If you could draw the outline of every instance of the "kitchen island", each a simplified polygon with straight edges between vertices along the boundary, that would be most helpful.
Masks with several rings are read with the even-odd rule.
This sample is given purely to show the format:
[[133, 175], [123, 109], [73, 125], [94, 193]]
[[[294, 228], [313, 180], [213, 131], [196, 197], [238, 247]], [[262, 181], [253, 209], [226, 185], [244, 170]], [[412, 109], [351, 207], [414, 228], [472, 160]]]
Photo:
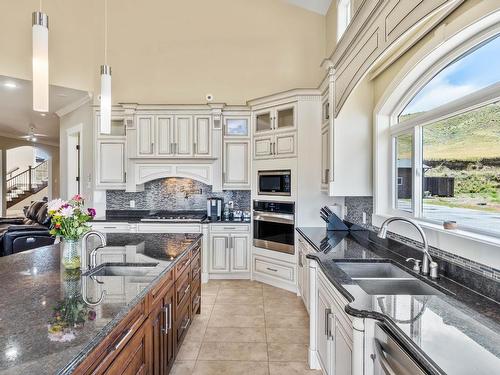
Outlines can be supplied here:
[[[92, 275], [64, 270], [61, 266], [59, 245], [44, 247], [0, 259], [0, 351], [0, 374], [36, 374], [103, 373], [111, 368], [118, 373], [126, 371], [126, 366], [140, 367], [168, 369], [175, 357], [176, 350], [185, 336], [193, 314], [200, 312], [201, 234], [116, 234], [107, 234], [107, 247], [98, 250], [98, 266]], [[120, 264], [121, 268], [105, 267], [109, 262]]]

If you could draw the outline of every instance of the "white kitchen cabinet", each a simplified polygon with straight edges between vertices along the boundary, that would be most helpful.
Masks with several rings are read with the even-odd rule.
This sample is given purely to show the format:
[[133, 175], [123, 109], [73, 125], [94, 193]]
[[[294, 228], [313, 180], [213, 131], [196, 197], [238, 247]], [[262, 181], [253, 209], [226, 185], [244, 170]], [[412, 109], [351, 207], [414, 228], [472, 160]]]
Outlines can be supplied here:
[[211, 236], [210, 268], [209, 266], [210, 272], [218, 273], [222, 272], [226, 273], [230, 272], [229, 247], [229, 234], [219, 234]]
[[254, 123], [254, 135], [270, 132], [279, 132], [283, 131], [287, 132], [294, 131], [297, 125], [296, 114], [296, 103], [289, 103], [277, 106], [260, 110], [254, 111], [253, 115]]
[[161, 115], [156, 117], [156, 123], [157, 131], [156, 129], [157, 143], [156, 141], [157, 147], [156, 152], [158, 156], [163, 157], [169, 157], [174, 156], [174, 137], [175, 133], [174, 128], [174, 117], [167, 115]]
[[192, 116], [180, 115], [175, 116], [175, 154], [179, 157], [189, 157], [193, 156], [193, 120]]
[[246, 234], [232, 234], [230, 238], [231, 238], [231, 270], [241, 272], [250, 272], [249, 266], [250, 238], [250, 236]]
[[248, 232], [249, 226], [242, 224], [231, 226], [226, 226], [219, 224], [211, 225], [210, 233], [211, 241], [210, 239], [209, 272], [212, 274], [234, 274], [243, 273], [248, 274], [250, 271], [250, 263], [249, 259], [250, 251], [250, 236]]
[[[324, 373], [328, 375], [353, 375], [353, 349], [354, 345], [353, 332], [353, 325], [352, 318], [348, 316], [345, 310], [346, 300], [331, 284], [321, 271], [318, 271], [316, 280], [315, 301], [315, 316], [312, 324], [315, 325], [315, 346], [318, 361]], [[363, 353], [363, 345], [358, 349]], [[363, 368], [363, 366], [357, 366], [357, 368]]]
[[309, 246], [305, 241], [302, 236], [298, 235], [297, 238], [298, 269], [297, 274], [298, 290], [300, 294], [304, 304], [308, 312], [310, 311], [310, 290], [309, 292], [310, 284], [309, 260], [305, 256], [312, 251]]
[[211, 127], [211, 116], [194, 116], [194, 134], [193, 153], [195, 157], [211, 157]]
[[272, 134], [256, 137], [254, 137], [254, 159], [266, 159], [285, 158], [296, 157], [296, 132], [291, 133], [282, 133]]
[[330, 150], [330, 130], [329, 126], [323, 126], [321, 133], [321, 189], [325, 191], [328, 189], [328, 186], [330, 170], [329, 156]]
[[126, 181], [125, 164], [126, 153], [125, 140], [98, 140], [96, 147], [97, 152], [96, 156], [97, 162], [97, 175], [96, 184], [98, 188], [107, 188], [111, 189], [116, 188], [123, 188]]
[[250, 180], [250, 141], [246, 139], [232, 139], [228, 138], [224, 140], [223, 157], [223, 190], [234, 189], [251, 189]]
[[137, 152], [138, 156], [143, 157], [149, 157], [154, 156], [155, 152], [155, 117], [151, 115], [142, 115], [137, 117], [136, 121], [137, 131]]

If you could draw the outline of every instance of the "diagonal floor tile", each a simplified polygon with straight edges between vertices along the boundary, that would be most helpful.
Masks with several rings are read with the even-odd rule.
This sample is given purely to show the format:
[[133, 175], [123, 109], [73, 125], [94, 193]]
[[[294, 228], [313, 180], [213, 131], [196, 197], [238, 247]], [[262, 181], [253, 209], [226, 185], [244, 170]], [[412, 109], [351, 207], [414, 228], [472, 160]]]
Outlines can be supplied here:
[[287, 343], [302, 344], [309, 344], [309, 328], [275, 328], [269, 327], [266, 328], [267, 342]]
[[305, 362], [307, 361], [308, 353], [308, 344], [278, 343], [268, 343], [269, 361], [284, 361]]
[[216, 360], [225, 361], [223, 360], [244, 361], [268, 361], [267, 344], [263, 343], [244, 343], [222, 342], [203, 342], [199, 351], [198, 360], [206, 360], [211, 361]]

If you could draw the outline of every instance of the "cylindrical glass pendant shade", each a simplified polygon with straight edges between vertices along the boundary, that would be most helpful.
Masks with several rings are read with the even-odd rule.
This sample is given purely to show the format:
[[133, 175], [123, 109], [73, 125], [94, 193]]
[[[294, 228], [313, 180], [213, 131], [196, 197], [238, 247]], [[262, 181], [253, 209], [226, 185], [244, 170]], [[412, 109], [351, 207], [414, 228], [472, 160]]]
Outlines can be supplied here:
[[101, 86], [100, 109], [100, 132], [103, 134], [111, 134], [111, 67], [107, 65], [101, 65]]
[[33, 110], [41, 112], [49, 112], [49, 67], [48, 44], [48, 15], [38, 11], [33, 13], [32, 18], [32, 58], [33, 80]]

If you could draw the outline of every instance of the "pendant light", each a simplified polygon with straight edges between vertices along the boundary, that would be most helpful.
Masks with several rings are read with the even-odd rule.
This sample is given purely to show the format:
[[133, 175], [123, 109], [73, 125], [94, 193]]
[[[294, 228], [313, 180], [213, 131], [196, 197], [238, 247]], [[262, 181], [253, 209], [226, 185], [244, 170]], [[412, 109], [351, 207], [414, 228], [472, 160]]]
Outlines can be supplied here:
[[40, 0], [40, 6], [39, 10], [32, 13], [32, 46], [33, 96], [33, 110], [41, 112], [49, 112], [49, 79], [48, 42], [48, 15], [42, 12], [42, 1]]
[[101, 65], [100, 69], [101, 79], [100, 111], [100, 132], [103, 134], [111, 134], [111, 67], [107, 63], [107, 36], [108, 32], [107, 17], [107, 0], [104, 0], [104, 21], [105, 27], [104, 34], [104, 65]]

